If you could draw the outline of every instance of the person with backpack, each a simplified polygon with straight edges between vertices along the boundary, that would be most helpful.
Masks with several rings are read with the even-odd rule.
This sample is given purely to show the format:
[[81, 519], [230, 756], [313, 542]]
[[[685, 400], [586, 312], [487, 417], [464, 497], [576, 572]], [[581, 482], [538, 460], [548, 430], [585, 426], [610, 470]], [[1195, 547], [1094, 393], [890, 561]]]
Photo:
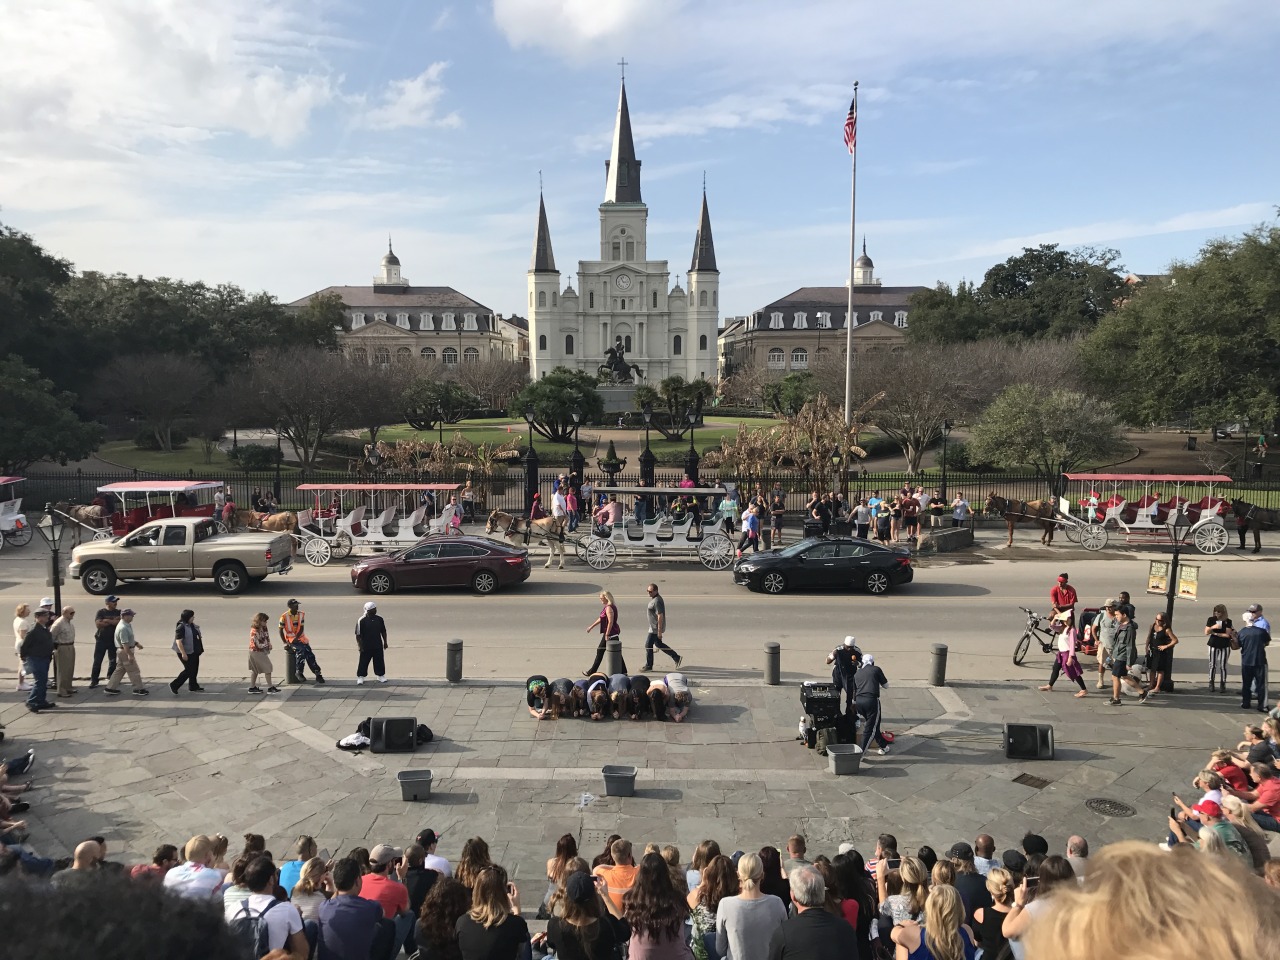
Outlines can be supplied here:
[[275, 899], [274, 892], [277, 880], [276, 866], [268, 856], [258, 856], [245, 869], [244, 882], [251, 892], [247, 899], [227, 906], [224, 916], [232, 935], [243, 945], [245, 956], [258, 960], [271, 954], [274, 960], [307, 960], [310, 950], [298, 909], [288, 902]]

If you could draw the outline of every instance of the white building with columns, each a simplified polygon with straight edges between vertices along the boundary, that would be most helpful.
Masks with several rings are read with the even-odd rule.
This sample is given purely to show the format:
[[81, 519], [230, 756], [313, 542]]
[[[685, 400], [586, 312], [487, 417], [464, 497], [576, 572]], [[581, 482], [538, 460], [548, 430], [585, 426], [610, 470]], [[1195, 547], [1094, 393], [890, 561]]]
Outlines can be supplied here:
[[647, 246], [648, 209], [641, 197], [641, 162], [636, 159], [624, 82], [621, 88], [610, 159], [606, 163], [605, 201], [600, 205], [600, 258], [578, 261], [579, 291], [556, 270], [545, 206], [541, 199], [528, 285], [531, 373], [538, 379], [559, 365], [594, 373], [606, 360], [605, 351], [621, 340], [628, 363], [638, 365], [646, 382], [654, 383], [673, 375], [714, 380], [717, 375], [717, 339], [720, 277], [717, 269], [705, 188], [686, 290], [672, 280], [667, 261], [651, 259]]

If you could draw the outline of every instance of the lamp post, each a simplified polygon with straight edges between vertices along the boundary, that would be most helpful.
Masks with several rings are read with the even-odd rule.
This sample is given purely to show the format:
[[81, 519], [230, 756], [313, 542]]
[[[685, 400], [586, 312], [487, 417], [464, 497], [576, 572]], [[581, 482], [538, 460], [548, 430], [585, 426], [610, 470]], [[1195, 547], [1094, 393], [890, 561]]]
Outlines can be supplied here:
[[443, 447], [443, 434], [444, 412], [442, 406], [438, 405], [436, 409], [436, 415], [438, 430], [438, 440], [441, 447]]
[[525, 458], [526, 511], [532, 505], [534, 496], [539, 490], [539, 458], [533, 445], [533, 426], [535, 418], [535, 413], [533, 407], [525, 407], [524, 416], [528, 425], [528, 447]]
[[650, 430], [652, 419], [652, 406], [649, 402], [642, 406], [642, 414], [645, 426], [645, 448], [640, 457], [640, 475], [641, 485], [654, 486], [654, 468], [657, 460], [650, 448]]
[[571, 459], [571, 472], [577, 475], [579, 483], [583, 480], [585, 469], [585, 459], [579, 449], [579, 431], [582, 415], [581, 408], [576, 405], [570, 410], [574, 425], [574, 449]]
[[943, 442], [941, 466], [940, 498], [945, 501], [947, 496], [947, 459], [948, 441], [949, 435], [953, 428], [952, 420], [944, 419], [942, 426], [942, 438]]
[[282, 482], [281, 471], [282, 455], [281, 432], [282, 424], [278, 422], [276, 426], [277, 457], [275, 459], [275, 467], [273, 483], [273, 494], [277, 505], [281, 499], [282, 491]]
[[1247, 419], [1240, 422], [1242, 437], [1242, 454], [1240, 474], [1238, 479], [1243, 482], [1248, 479], [1249, 470], [1248, 455], [1249, 427], [1249, 423]]
[[48, 502], [45, 506], [45, 516], [36, 524], [36, 528], [51, 550], [51, 563], [48, 584], [53, 590], [55, 616], [60, 616], [62, 608], [60, 589], [63, 579], [60, 557], [60, 544], [66, 524]]
[[830, 458], [833, 468], [833, 480], [839, 480], [842, 494], [844, 494], [844, 473], [843, 471], [844, 457], [839, 447], [834, 447], [830, 454]]
[[[1179, 575], [1180, 549], [1187, 532], [1190, 527], [1190, 523], [1183, 510], [1176, 510], [1164, 525], [1173, 549], [1167, 580], [1165, 595], [1166, 599], [1165, 622], [1167, 628], [1172, 630], [1175, 601], [1177, 596]], [[1172, 677], [1172, 668], [1165, 676], [1166, 685], [1162, 689], [1170, 692], [1174, 689]]]
[[685, 471], [692, 482], [696, 485], [700, 485], [699, 470], [700, 458], [695, 447], [695, 425], [699, 416], [698, 409], [689, 406], [684, 413], [689, 427], [689, 449], [686, 455]]

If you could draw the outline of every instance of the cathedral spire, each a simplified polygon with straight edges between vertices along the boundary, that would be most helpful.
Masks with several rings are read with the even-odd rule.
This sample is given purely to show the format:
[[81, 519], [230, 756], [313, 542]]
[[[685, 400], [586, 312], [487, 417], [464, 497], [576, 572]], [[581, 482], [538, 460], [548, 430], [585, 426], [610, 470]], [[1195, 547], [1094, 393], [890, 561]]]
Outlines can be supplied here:
[[642, 203], [640, 184], [640, 162], [636, 159], [624, 81], [621, 88], [610, 159], [606, 163], [606, 186], [605, 203]]
[[557, 272], [555, 265], [548, 223], [543, 198], [540, 191], [539, 210], [535, 241], [531, 265], [531, 271], [536, 273]]
[[690, 269], [690, 273], [699, 271], [718, 272], [706, 194], [704, 185], [699, 225], [695, 240], [695, 245]]

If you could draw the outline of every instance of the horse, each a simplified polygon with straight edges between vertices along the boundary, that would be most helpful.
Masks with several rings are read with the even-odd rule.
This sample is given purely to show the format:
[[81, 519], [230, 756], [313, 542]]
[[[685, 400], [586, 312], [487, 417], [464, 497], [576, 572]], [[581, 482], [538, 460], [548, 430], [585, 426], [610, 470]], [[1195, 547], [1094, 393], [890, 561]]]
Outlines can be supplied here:
[[81, 541], [83, 527], [89, 527], [95, 529], [102, 529], [107, 526], [108, 514], [105, 508], [100, 505], [88, 505], [74, 504], [64, 501], [54, 504], [55, 512], [62, 514], [75, 521], [74, 534], [74, 543], [78, 546]]
[[1041, 545], [1052, 545], [1056, 524], [1053, 519], [1056, 512], [1055, 502], [1051, 500], [1010, 501], [991, 492], [986, 499], [985, 512], [1000, 514], [1006, 522], [1008, 531], [1007, 546], [1012, 546], [1014, 529], [1017, 524], [1027, 522], [1040, 524], [1042, 531]]
[[1261, 548], [1260, 531], [1264, 529], [1270, 531], [1280, 529], [1280, 513], [1275, 510], [1257, 506], [1241, 499], [1232, 499], [1231, 504], [1233, 514], [1237, 521], [1237, 527], [1240, 537], [1240, 545], [1237, 549], [1245, 549], [1244, 535], [1247, 530], [1252, 530], [1254, 542], [1253, 554], [1259, 553]]
[[298, 528], [296, 514], [291, 511], [286, 511], [270, 514], [261, 513], [246, 509], [236, 509], [230, 529], [236, 530], [246, 526], [251, 529], [285, 533], [296, 533]]
[[564, 539], [568, 524], [568, 517], [546, 517], [538, 520], [530, 521], [528, 517], [518, 517], [502, 511], [494, 510], [487, 519], [485, 530], [486, 534], [492, 534], [502, 528], [503, 535], [511, 542], [520, 541], [527, 545], [531, 536], [545, 537], [549, 550], [547, 561], [543, 568], [551, 567], [554, 555], [559, 555], [559, 569], [563, 569], [565, 560]]

